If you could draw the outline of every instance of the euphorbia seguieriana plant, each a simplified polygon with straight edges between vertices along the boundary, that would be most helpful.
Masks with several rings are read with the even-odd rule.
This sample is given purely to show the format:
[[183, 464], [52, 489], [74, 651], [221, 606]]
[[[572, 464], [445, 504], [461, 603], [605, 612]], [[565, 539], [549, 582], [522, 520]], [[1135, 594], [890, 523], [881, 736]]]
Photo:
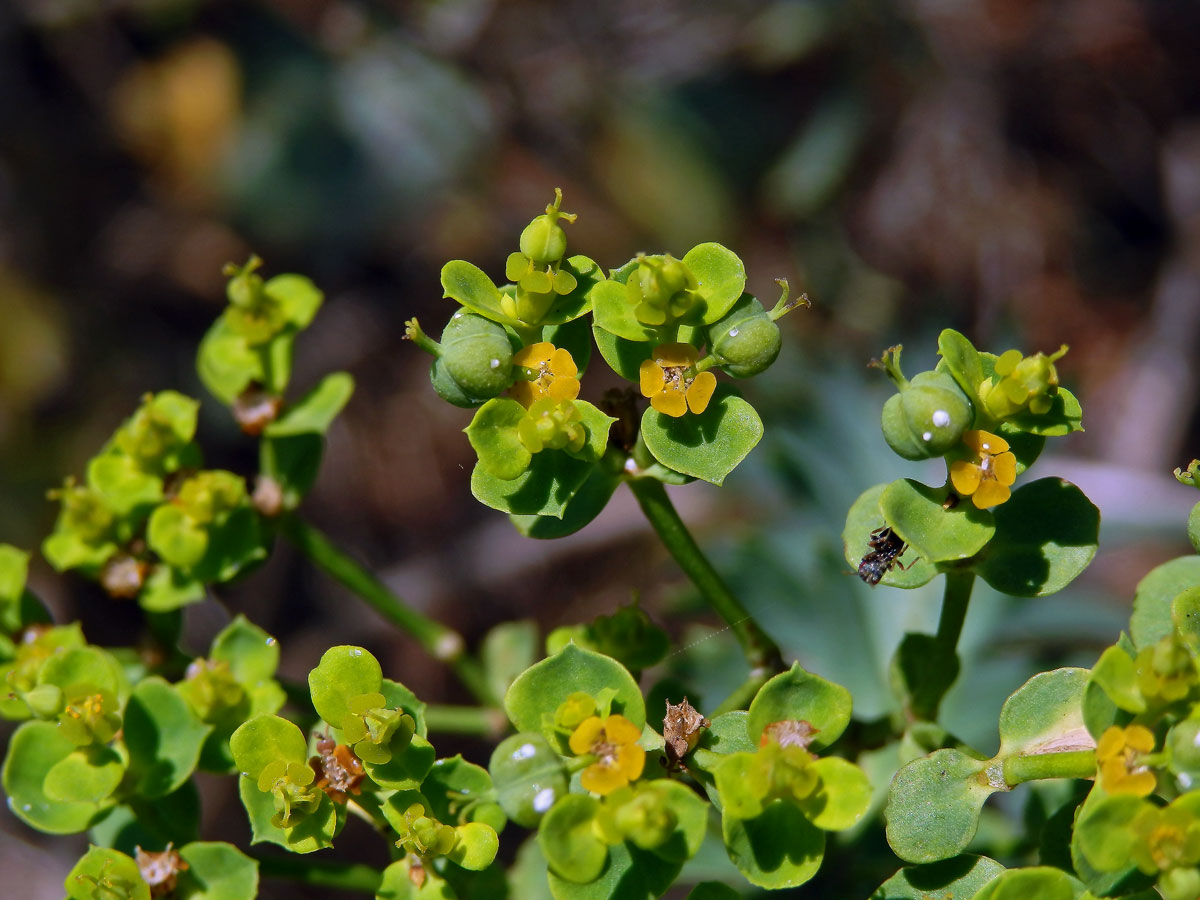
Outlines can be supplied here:
[[[738, 876], [694, 884], [692, 900], [727, 900], [751, 885], [772, 890], [804, 884], [820, 870], [829, 834], [860, 828], [882, 809], [889, 845], [905, 863], [872, 900], [1133, 897], [1196, 900], [1200, 879], [1200, 556], [1180, 557], [1153, 570], [1139, 585], [1130, 627], [1091, 669], [1060, 669], [1033, 677], [1003, 705], [995, 756], [971, 749], [938, 724], [940, 702], [959, 674], [958, 639], [976, 577], [1010, 596], [1044, 596], [1061, 590], [1084, 570], [1096, 550], [1099, 514], [1079, 489], [1056, 477], [1027, 478], [1046, 440], [1080, 430], [1081, 407], [1057, 379], [1062, 354], [983, 353], [954, 330], [941, 333], [937, 368], [906, 379], [895, 346], [878, 363], [899, 389], [883, 408], [884, 438], [906, 460], [945, 459], [942, 485], [905, 479], [868, 488], [850, 510], [844, 533], [846, 560], [869, 584], [911, 589], [943, 576], [946, 594], [936, 635], [907, 634], [892, 659], [896, 711], [870, 722], [854, 719], [850, 692], [785, 659], [692, 540], [663, 487], [702, 480], [720, 485], [761, 439], [762, 421], [732, 383], [762, 373], [778, 356], [789, 288], [769, 311], [747, 292], [743, 262], [720, 243], [701, 243], [680, 256], [644, 253], [611, 270], [566, 249], [571, 216], [556, 199], [522, 231], [499, 284], [470, 262], [450, 261], [441, 272], [445, 295], [458, 304], [436, 342], [412, 319], [405, 335], [434, 357], [430, 379], [441, 398], [475, 412], [465, 434], [478, 455], [471, 491], [530, 537], [555, 538], [585, 527], [624, 483], [667, 548], [741, 645], [749, 671], [724, 701], [704, 710], [646, 680], [670, 650], [668, 635], [636, 604], [548, 634], [541, 653], [532, 622], [500, 623], [472, 654], [456, 630], [414, 609], [301, 517], [298, 508], [318, 473], [325, 434], [354, 391], [349, 374], [333, 372], [299, 398], [288, 393], [293, 343], [318, 312], [323, 294], [302, 275], [260, 276], [258, 258], [227, 269], [229, 306], [200, 342], [199, 377], [260, 448], [254, 477], [205, 467], [196, 436], [199, 401], [169, 390], [148, 395], [84, 469], [51, 493], [61, 512], [41, 551], [52, 566], [94, 579], [111, 598], [137, 598], [156, 642], [135, 649], [92, 646], [78, 624], [55, 625], [25, 584], [29, 554], [0, 545], [0, 715], [20, 722], [8, 744], [2, 780], [11, 810], [32, 827], [55, 834], [87, 833], [91, 847], [65, 878], [65, 893], [76, 900], [250, 900], [261, 877], [304, 880], [391, 899], [553, 896], [559, 900], [646, 900], [668, 892], [709, 837], [723, 846]], [[336, 645], [315, 662], [306, 686], [277, 680], [278, 644], [237, 614], [199, 657], [181, 647], [182, 609], [262, 563], [279, 536], [360, 597], [432, 657], [450, 666], [479, 703], [474, 708], [427, 705], [390, 677], [366, 648]], [[1017, 868], [965, 853], [988, 795], [1047, 779], [1072, 779], [1079, 788], [1047, 822], [1037, 866]], [[270, 842], [291, 853], [266, 854], [200, 838], [197, 771], [236, 778], [254, 844]], [[371, 824], [394, 860], [385, 868], [308, 860], [337, 841], [351, 814]], [[430, 733], [488, 736], [497, 742], [486, 765], [437, 755]], [[593, 350], [630, 388], [581, 400]], [[507, 877], [497, 857], [506, 835], [523, 844]], [[1200, 487], [1200, 461], [1176, 477]], [[1200, 553], [1200, 503], [1188, 531]], [[647, 709], [646, 695], [666, 696], [665, 709]]]

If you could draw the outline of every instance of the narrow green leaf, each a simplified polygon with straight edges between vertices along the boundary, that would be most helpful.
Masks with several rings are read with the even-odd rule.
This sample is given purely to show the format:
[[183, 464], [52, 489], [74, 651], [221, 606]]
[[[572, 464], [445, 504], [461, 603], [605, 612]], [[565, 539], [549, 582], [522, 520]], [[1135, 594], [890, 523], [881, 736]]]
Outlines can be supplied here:
[[277, 438], [311, 433], [324, 434], [349, 400], [354, 390], [354, 379], [347, 372], [334, 372], [326, 376], [301, 399], [287, 406], [282, 415], [265, 429], [266, 437]]

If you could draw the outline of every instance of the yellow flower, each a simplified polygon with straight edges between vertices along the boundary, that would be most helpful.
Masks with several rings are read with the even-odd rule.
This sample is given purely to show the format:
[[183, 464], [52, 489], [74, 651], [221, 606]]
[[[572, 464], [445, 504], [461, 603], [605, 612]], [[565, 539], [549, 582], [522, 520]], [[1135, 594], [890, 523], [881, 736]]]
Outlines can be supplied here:
[[668, 416], [681, 417], [689, 410], [697, 414], [703, 413], [711, 399], [717, 384], [715, 376], [707, 371], [688, 376], [698, 357], [696, 349], [685, 342], [659, 345], [654, 351], [652, 358], [642, 362], [639, 373], [642, 396], [649, 398], [654, 409]]
[[1016, 480], [1016, 458], [1003, 438], [985, 431], [975, 430], [963, 433], [963, 443], [974, 452], [974, 460], [955, 460], [950, 467], [950, 478], [955, 489], [960, 495], [971, 496], [974, 504], [980, 510], [1006, 502], [1011, 494], [1010, 487]]
[[510, 390], [510, 394], [527, 408], [540, 399], [547, 397], [556, 400], [574, 400], [579, 393], [578, 369], [569, 351], [564, 348], [555, 348], [551, 342], [539, 342], [523, 348], [513, 356], [513, 364], [532, 370], [536, 374], [533, 381], [518, 380]]
[[1097, 745], [1096, 756], [1102, 788], [1109, 794], [1131, 794], [1145, 797], [1155, 789], [1156, 777], [1149, 767], [1140, 762], [1141, 757], [1154, 749], [1155, 740], [1152, 731], [1140, 725], [1132, 725], [1126, 728], [1111, 726], [1102, 735]]
[[604, 796], [639, 778], [644, 768], [645, 750], [636, 743], [642, 733], [629, 720], [620, 715], [610, 715], [605, 720], [593, 715], [580, 723], [569, 739], [569, 747], [575, 755], [592, 754], [597, 760], [585, 769], [581, 776], [581, 784], [584, 789]]

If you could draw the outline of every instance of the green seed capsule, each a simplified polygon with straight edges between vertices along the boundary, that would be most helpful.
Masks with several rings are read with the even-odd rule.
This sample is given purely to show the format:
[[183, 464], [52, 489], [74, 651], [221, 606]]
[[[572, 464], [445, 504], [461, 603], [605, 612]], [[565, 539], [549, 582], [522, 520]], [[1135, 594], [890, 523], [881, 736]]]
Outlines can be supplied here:
[[498, 395], [511, 386], [513, 380], [512, 365], [513, 348], [507, 332], [498, 324], [477, 315], [461, 312], [451, 318], [442, 335], [440, 358], [435, 361], [431, 374], [435, 389], [443, 398], [455, 405], [471, 407]]
[[941, 456], [960, 443], [963, 434], [973, 422], [973, 412], [970, 402], [951, 376], [945, 373], [925, 372], [918, 375], [905, 387], [885, 403], [882, 416], [883, 433], [890, 447], [904, 459], [919, 460]]
[[521, 733], [508, 737], [498, 745], [492, 755], [489, 766], [500, 806], [516, 824], [529, 828], [536, 828], [542, 817], [557, 800], [568, 793], [568, 778], [560, 757], [550, 746], [542, 735], [533, 733]]
[[721, 320], [709, 327], [708, 332], [713, 353], [720, 358], [726, 371], [733, 377], [746, 378], [759, 374], [770, 366], [778, 356], [782, 342], [779, 328], [753, 296], [745, 294]]
[[521, 233], [519, 245], [521, 253], [532, 260], [537, 264], [546, 265], [554, 263], [561, 259], [566, 250], [567, 243], [565, 231], [557, 221], [559, 217], [557, 213], [546, 214], [535, 217]]

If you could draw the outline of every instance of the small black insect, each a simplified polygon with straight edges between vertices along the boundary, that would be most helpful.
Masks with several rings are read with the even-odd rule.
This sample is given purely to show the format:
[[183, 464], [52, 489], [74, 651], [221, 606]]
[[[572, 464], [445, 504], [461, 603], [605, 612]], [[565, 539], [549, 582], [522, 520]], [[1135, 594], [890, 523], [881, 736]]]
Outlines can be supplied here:
[[869, 539], [870, 550], [861, 560], [858, 569], [858, 574], [863, 581], [871, 585], [877, 585], [884, 575], [895, 565], [903, 569], [909, 568], [898, 561], [907, 548], [907, 544], [896, 535], [890, 527], [884, 526], [872, 532]]

